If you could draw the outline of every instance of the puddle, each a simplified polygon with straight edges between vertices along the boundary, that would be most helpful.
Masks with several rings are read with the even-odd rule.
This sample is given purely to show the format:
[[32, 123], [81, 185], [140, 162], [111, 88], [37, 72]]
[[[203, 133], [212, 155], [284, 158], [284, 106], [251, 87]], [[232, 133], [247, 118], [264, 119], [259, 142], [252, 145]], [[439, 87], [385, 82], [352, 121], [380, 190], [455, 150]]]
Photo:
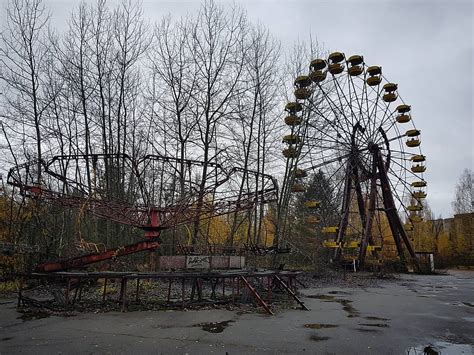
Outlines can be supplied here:
[[338, 325], [330, 324], [310, 323], [312, 324], [305, 324], [304, 326], [305, 328], [316, 329], [334, 328], [338, 327]]
[[314, 334], [310, 336], [310, 340], [317, 341], [324, 341], [330, 339], [330, 337], [324, 336], [320, 336], [318, 335]]
[[7, 337], [0, 339], [0, 341], [7, 341], [13, 339], [13, 337]]
[[460, 355], [473, 355], [473, 349], [470, 345], [466, 344], [458, 344], [446, 342], [435, 342], [434, 344], [424, 345], [419, 345], [408, 349], [407, 352], [408, 355], [437, 355], [441, 354]]
[[17, 319], [21, 319], [24, 321], [30, 321], [39, 319], [46, 318], [50, 317], [50, 313], [39, 311], [35, 311], [37, 312], [26, 312], [21, 315], [22, 316], [17, 317]]
[[355, 329], [360, 332], [373, 333], [377, 333], [381, 331], [377, 329], [363, 328], [357, 328]]
[[364, 317], [364, 319], [369, 320], [387, 321], [391, 321], [389, 320], [391, 319], [378, 317], [372, 316], [367, 316], [369, 317]]
[[328, 294], [344, 295], [350, 295], [353, 293], [342, 291], [331, 291], [327, 293], [330, 293]]
[[330, 301], [334, 301], [335, 297], [336, 296], [324, 295], [309, 295], [305, 297], [317, 299]]
[[342, 299], [340, 300], [335, 300], [335, 302], [337, 302], [343, 305], [343, 310], [347, 312], [349, 314], [346, 316], [350, 318], [355, 317], [359, 317], [359, 313], [357, 309], [356, 309], [351, 305], [352, 301], [348, 300], [344, 300]]
[[[339, 303], [343, 306], [343, 310], [347, 312], [349, 314], [346, 316], [350, 318], [355, 317], [359, 317], [359, 313], [357, 309], [356, 309], [351, 305], [352, 301], [344, 299], [339, 299], [334, 296], [330, 295], [323, 295], [320, 294], [316, 295], [309, 295], [305, 297], [319, 299], [325, 302], [335, 302]], [[334, 292], [339, 292], [337, 291], [331, 291]]]
[[389, 328], [389, 325], [384, 323], [361, 323], [359, 324], [363, 326], [374, 327], [385, 328]]
[[228, 320], [228, 321], [217, 322], [213, 322], [201, 323], [193, 325], [195, 327], [200, 327], [205, 331], [212, 333], [222, 333], [229, 324], [233, 322], [232, 320]]
[[470, 302], [465, 302], [455, 301], [453, 302], [444, 302], [444, 304], [454, 306], [465, 306], [474, 308], [474, 304]]

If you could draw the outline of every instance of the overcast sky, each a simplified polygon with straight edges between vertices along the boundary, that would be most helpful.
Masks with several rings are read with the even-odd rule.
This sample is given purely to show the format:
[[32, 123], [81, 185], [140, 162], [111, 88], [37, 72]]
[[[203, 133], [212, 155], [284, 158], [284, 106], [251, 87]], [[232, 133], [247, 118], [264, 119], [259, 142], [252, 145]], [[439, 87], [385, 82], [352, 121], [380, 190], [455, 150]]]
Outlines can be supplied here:
[[[346, 55], [363, 54], [367, 65], [381, 65], [385, 76], [389, 80], [399, 84], [399, 93], [405, 102], [411, 105], [415, 126], [422, 131], [422, 151], [427, 157], [428, 200], [435, 215], [452, 216], [451, 202], [454, 197], [454, 187], [464, 168], [473, 168], [474, 153], [473, 129], [473, 6], [470, 0], [393, 0], [354, 1], [282, 0], [234, 0], [245, 9], [253, 22], [259, 21], [268, 27], [273, 35], [282, 42], [283, 47], [290, 49], [295, 41], [308, 39], [310, 34], [324, 44], [325, 49], [343, 51]], [[145, 16], [153, 22], [170, 13], [175, 16], [196, 12], [202, 1], [182, 0], [169, 1], [149, 0], [143, 2]], [[68, 15], [78, 1], [66, 0], [47, 0], [46, 4], [52, 14], [53, 26], [63, 27], [67, 21]], [[8, 1], [0, 0], [3, 11]], [[231, 4], [231, 0], [216, 2]], [[0, 18], [4, 22], [4, 10]], [[109, 1], [111, 6], [117, 1]]]

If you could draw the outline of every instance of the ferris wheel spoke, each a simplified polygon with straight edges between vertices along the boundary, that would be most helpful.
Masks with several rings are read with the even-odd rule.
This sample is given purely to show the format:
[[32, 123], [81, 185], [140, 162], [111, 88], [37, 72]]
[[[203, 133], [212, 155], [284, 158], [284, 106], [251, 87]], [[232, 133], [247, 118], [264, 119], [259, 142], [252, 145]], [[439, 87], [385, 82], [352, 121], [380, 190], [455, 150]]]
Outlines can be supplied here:
[[[396, 111], [394, 111], [388, 116], [389, 120], [391, 118], [392, 118], [392, 121], [388, 120], [388, 119], [381, 123], [379, 127], [382, 128], [384, 128], [385, 131], [389, 131], [395, 126], [397, 122], [395, 118], [392, 116], [396, 114]], [[389, 126], [387, 127], [384, 126], [387, 125], [389, 124]]]
[[[379, 99], [382, 89], [378, 84], [377, 89], [372, 89], [371, 92], [372, 95], [375, 91], [375, 101], [369, 100], [369, 92], [368, 88], [365, 92], [366, 92], [366, 99], [367, 105], [366, 103], [367, 109], [366, 113], [368, 124], [367, 122], [368, 131], [367, 133], [370, 141], [371, 135], [375, 130], [376, 132], [375, 127], [376, 123], [374, 117], [377, 117], [377, 110], [379, 102]], [[369, 104], [369, 103], [373, 104], [372, 109], [370, 109]], [[367, 86], [366, 83], [365, 86]]]
[[353, 94], [354, 92], [354, 97], [356, 98], [357, 106], [359, 109], [359, 118], [363, 117], [362, 116], [363, 111], [362, 104], [359, 100], [359, 96], [355, 87], [354, 79], [352, 76], [348, 75], [349, 81], [350, 79], [350, 84], [352, 88]]
[[[398, 201], [402, 207], [406, 210], [407, 210], [405, 203], [403, 201], [396, 192], [396, 190], [391, 180], [389, 178], [388, 180], [390, 185], [392, 189], [392, 193]], [[392, 173], [399, 181], [401, 179], [396, 175]]]
[[323, 162], [316, 165], [313, 165], [305, 169], [306, 170], [315, 170], [327, 165], [333, 163], [340, 161], [342, 159], [347, 158], [351, 155], [350, 153], [346, 155], [341, 157], [333, 158], [329, 160]]
[[[384, 113], [381, 120], [379, 126], [378, 124], [378, 129], [382, 129], [386, 132], [390, 131], [393, 126], [394, 128], [396, 121], [394, 117], [394, 116], [397, 112], [396, 110], [390, 111], [390, 103], [385, 103], [384, 101], [382, 108], [383, 110], [384, 108]], [[384, 129], [385, 124], [390, 124], [389, 127], [388, 127]], [[396, 128], [397, 133], [398, 132], [398, 128]]]
[[[360, 95], [357, 92], [356, 85], [353, 77], [349, 75], [350, 83], [354, 94], [352, 95], [356, 98], [357, 106], [359, 109], [359, 116], [357, 120], [357, 123], [361, 124], [364, 129], [363, 130], [362, 134], [366, 139], [367, 142], [369, 139], [369, 134], [367, 133], [371, 130], [370, 123], [370, 116], [364, 115], [364, 111], [363, 104], [364, 96], [367, 92], [366, 88], [365, 79], [364, 79], [362, 87], [362, 94]], [[367, 100], [368, 104], [373, 102], [371, 100]], [[359, 102], [359, 95], [361, 100]], [[361, 90], [359, 86], [357, 88]], [[363, 77], [365, 78], [366, 73]], [[369, 110], [367, 107], [367, 111]], [[352, 100], [351, 103], [352, 106]]]
[[339, 145], [346, 146], [346, 148], [350, 148], [350, 144], [346, 142], [342, 141], [341, 141], [337, 138], [332, 138], [331, 136], [325, 135], [325, 137], [328, 137], [332, 139], [330, 139], [322, 138], [318, 136], [310, 135], [312, 136], [307, 136], [306, 140], [313, 141], [319, 141], [333, 143]]
[[[347, 124], [347, 117], [345, 114], [330, 97], [318, 82], [318, 87], [321, 91], [333, 114], [336, 122], [340, 124], [339, 128], [345, 133], [349, 135], [345, 137], [347, 138], [351, 137], [350, 136], [350, 133]], [[346, 127], [342, 127], [341, 121], [345, 122], [346, 123]], [[338, 119], [342, 116], [345, 120], [345, 121]], [[336, 81], [335, 79], [333, 82]], [[328, 122], [330, 122], [329, 119]], [[335, 112], [338, 111], [340, 112]]]
[[[350, 115], [349, 115], [351, 119], [350, 124], [348, 119], [344, 111], [344, 118], [345, 118], [347, 122], [348, 130], [355, 126], [354, 125], [353, 117], [355, 116], [352, 107], [352, 102], [348, 100], [345, 94], [344, 95], [344, 90], [341, 86], [338, 80], [335, 79], [336, 86], [336, 91], [340, 107], [345, 107], [343, 108], [349, 107], [350, 111]], [[344, 98], [345, 104], [342, 102], [341, 98]], [[350, 89], [349, 91], [349, 96], [350, 94]]]
[[[353, 134], [353, 130], [356, 124], [354, 122], [353, 118], [357, 117], [356, 116], [353, 109], [353, 105], [352, 96], [350, 88], [350, 83], [348, 78], [348, 82], [347, 85], [348, 89], [349, 101], [347, 98], [342, 87], [338, 85], [340, 92], [336, 89], [341, 107], [345, 108], [345, 109], [349, 108], [350, 111], [351, 123], [349, 126], [349, 122], [347, 122], [349, 127], [348, 126], [348, 131], [351, 135]], [[341, 97], [344, 98], [345, 104], [341, 101]], [[357, 119], [356, 123], [359, 123], [360, 119]], [[357, 98], [356, 94], [353, 95]], [[347, 118], [346, 117], [346, 121], [348, 121]]]
[[394, 160], [394, 162], [405, 170], [405, 171], [410, 173], [409, 177], [410, 176], [414, 176], [413, 177], [418, 179], [419, 178], [421, 177], [416, 173], [413, 172], [405, 167], [405, 166]]
[[[332, 121], [327, 118], [327, 114], [326, 116], [322, 111], [317, 108], [317, 106], [312, 103], [310, 104], [312, 105], [310, 109], [315, 111], [318, 117], [323, 119], [329, 126], [333, 128], [336, 135], [340, 135], [343, 136], [340, 133], [340, 131], [345, 132], [343, 127], [342, 126], [338, 127], [333, 123], [338, 121], [335, 119]], [[334, 114], [334, 111], [331, 109], [330, 111]]]
[[[328, 132], [327, 130], [324, 130], [320, 128], [313, 124], [309, 123], [309, 127], [313, 128], [318, 132], [328, 137], [333, 139], [329, 141], [331, 141], [339, 144], [343, 144], [349, 146], [350, 146], [349, 143], [345, 142], [338, 141], [337, 138], [335, 141], [334, 139]], [[318, 137], [314, 139], [319, 139], [324, 140], [324, 139]], [[336, 137], [338, 136], [336, 132]], [[339, 137], [342, 138], [342, 137], [343, 136]]]

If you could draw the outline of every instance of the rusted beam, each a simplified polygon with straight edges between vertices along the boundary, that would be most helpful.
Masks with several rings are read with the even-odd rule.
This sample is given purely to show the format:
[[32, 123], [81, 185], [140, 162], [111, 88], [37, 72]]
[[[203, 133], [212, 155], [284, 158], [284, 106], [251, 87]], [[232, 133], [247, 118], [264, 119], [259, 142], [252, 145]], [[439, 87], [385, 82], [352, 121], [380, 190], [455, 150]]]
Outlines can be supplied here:
[[380, 181], [382, 186], [382, 193], [385, 210], [393, 236], [394, 237], [399, 255], [402, 261], [406, 264], [406, 260], [401, 242], [403, 241], [416, 270], [419, 271], [419, 267], [417, 257], [409, 239], [405, 231], [402, 223], [396, 209], [391, 187], [382, 158], [380, 150], [376, 150], [374, 157], [377, 161], [379, 172]]
[[283, 281], [278, 275], [274, 275], [274, 279], [285, 289], [292, 298], [296, 300], [296, 302], [300, 304], [302, 308], [302, 309], [310, 311], [308, 310], [310, 310], [304, 303], [304, 302], [299, 299], [296, 294], [291, 288], [291, 286], [290, 286]]
[[367, 247], [369, 242], [372, 238], [372, 229], [373, 221], [375, 213], [376, 201], [377, 187], [376, 182], [377, 184], [377, 162], [375, 157], [372, 162], [370, 189], [369, 198], [368, 215], [365, 222], [364, 228], [364, 232], [360, 246], [359, 253], [359, 268], [362, 268], [364, 264], [367, 251]]
[[[344, 186], [344, 190], [342, 212], [342, 219], [341, 219], [336, 240], [339, 245], [342, 245], [343, 239], [345, 235], [348, 224], [351, 201], [352, 178], [351, 177], [353, 168], [352, 161], [353, 160], [349, 160], [347, 167]], [[335, 249], [334, 254], [334, 259], [338, 260], [340, 256], [342, 251], [340, 247]]]
[[271, 311], [271, 310], [267, 304], [258, 293], [256, 290], [248, 281], [244, 276], [240, 276], [239, 278], [250, 291], [261, 306], [266, 310], [268, 314], [273, 315], [275, 314]]
[[158, 248], [160, 245], [160, 240], [147, 240], [132, 244], [122, 247], [109, 249], [101, 253], [94, 253], [57, 261], [43, 263], [38, 265], [35, 270], [37, 272], [51, 272], [67, 270], [69, 269], [82, 267], [86, 265], [123, 256], [142, 251]]

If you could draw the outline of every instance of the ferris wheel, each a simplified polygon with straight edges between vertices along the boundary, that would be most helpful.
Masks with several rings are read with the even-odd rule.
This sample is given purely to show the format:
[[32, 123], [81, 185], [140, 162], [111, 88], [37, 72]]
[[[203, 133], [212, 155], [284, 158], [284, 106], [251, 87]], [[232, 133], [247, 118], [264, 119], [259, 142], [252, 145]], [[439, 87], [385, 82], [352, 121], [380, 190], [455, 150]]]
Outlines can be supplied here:
[[345, 254], [357, 258], [359, 265], [363, 266], [367, 254], [375, 255], [387, 245], [387, 234], [393, 242], [394, 250], [402, 262], [417, 265], [416, 256], [409, 237], [414, 225], [422, 220], [423, 200], [426, 196], [425, 188], [427, 184], [423, 177], [426, 157], [420, 152], [421, 132], [414, 126], [411, 107], [402, 100], [398, 93], [398, 85], [384, 78], [381, 66], [367, 66], [362, 55], [347, 56], [340, 52], [333, 52], [327, 58], [311, 60], [308, 75], [298, 76], [294, 82], [294, 101], [287, 103], [285, 122], [291, 132], [282, 138], [286, 146], [282, 154], [287, 158], [286, 189], [287, 196], [306, 191], [305, 179], [310, 171], [322, 171], [325, 177], [331, 181], [331, 188], [335, 191], [339, 220], [338, 225], [328, 225], [318, 214], [319, 199], [305, 201], [307, 219], [308, 224], [319, 224], [322, 232], [333, 238], [324, 245], [334, 249], [334, 258], [339, 259]]

